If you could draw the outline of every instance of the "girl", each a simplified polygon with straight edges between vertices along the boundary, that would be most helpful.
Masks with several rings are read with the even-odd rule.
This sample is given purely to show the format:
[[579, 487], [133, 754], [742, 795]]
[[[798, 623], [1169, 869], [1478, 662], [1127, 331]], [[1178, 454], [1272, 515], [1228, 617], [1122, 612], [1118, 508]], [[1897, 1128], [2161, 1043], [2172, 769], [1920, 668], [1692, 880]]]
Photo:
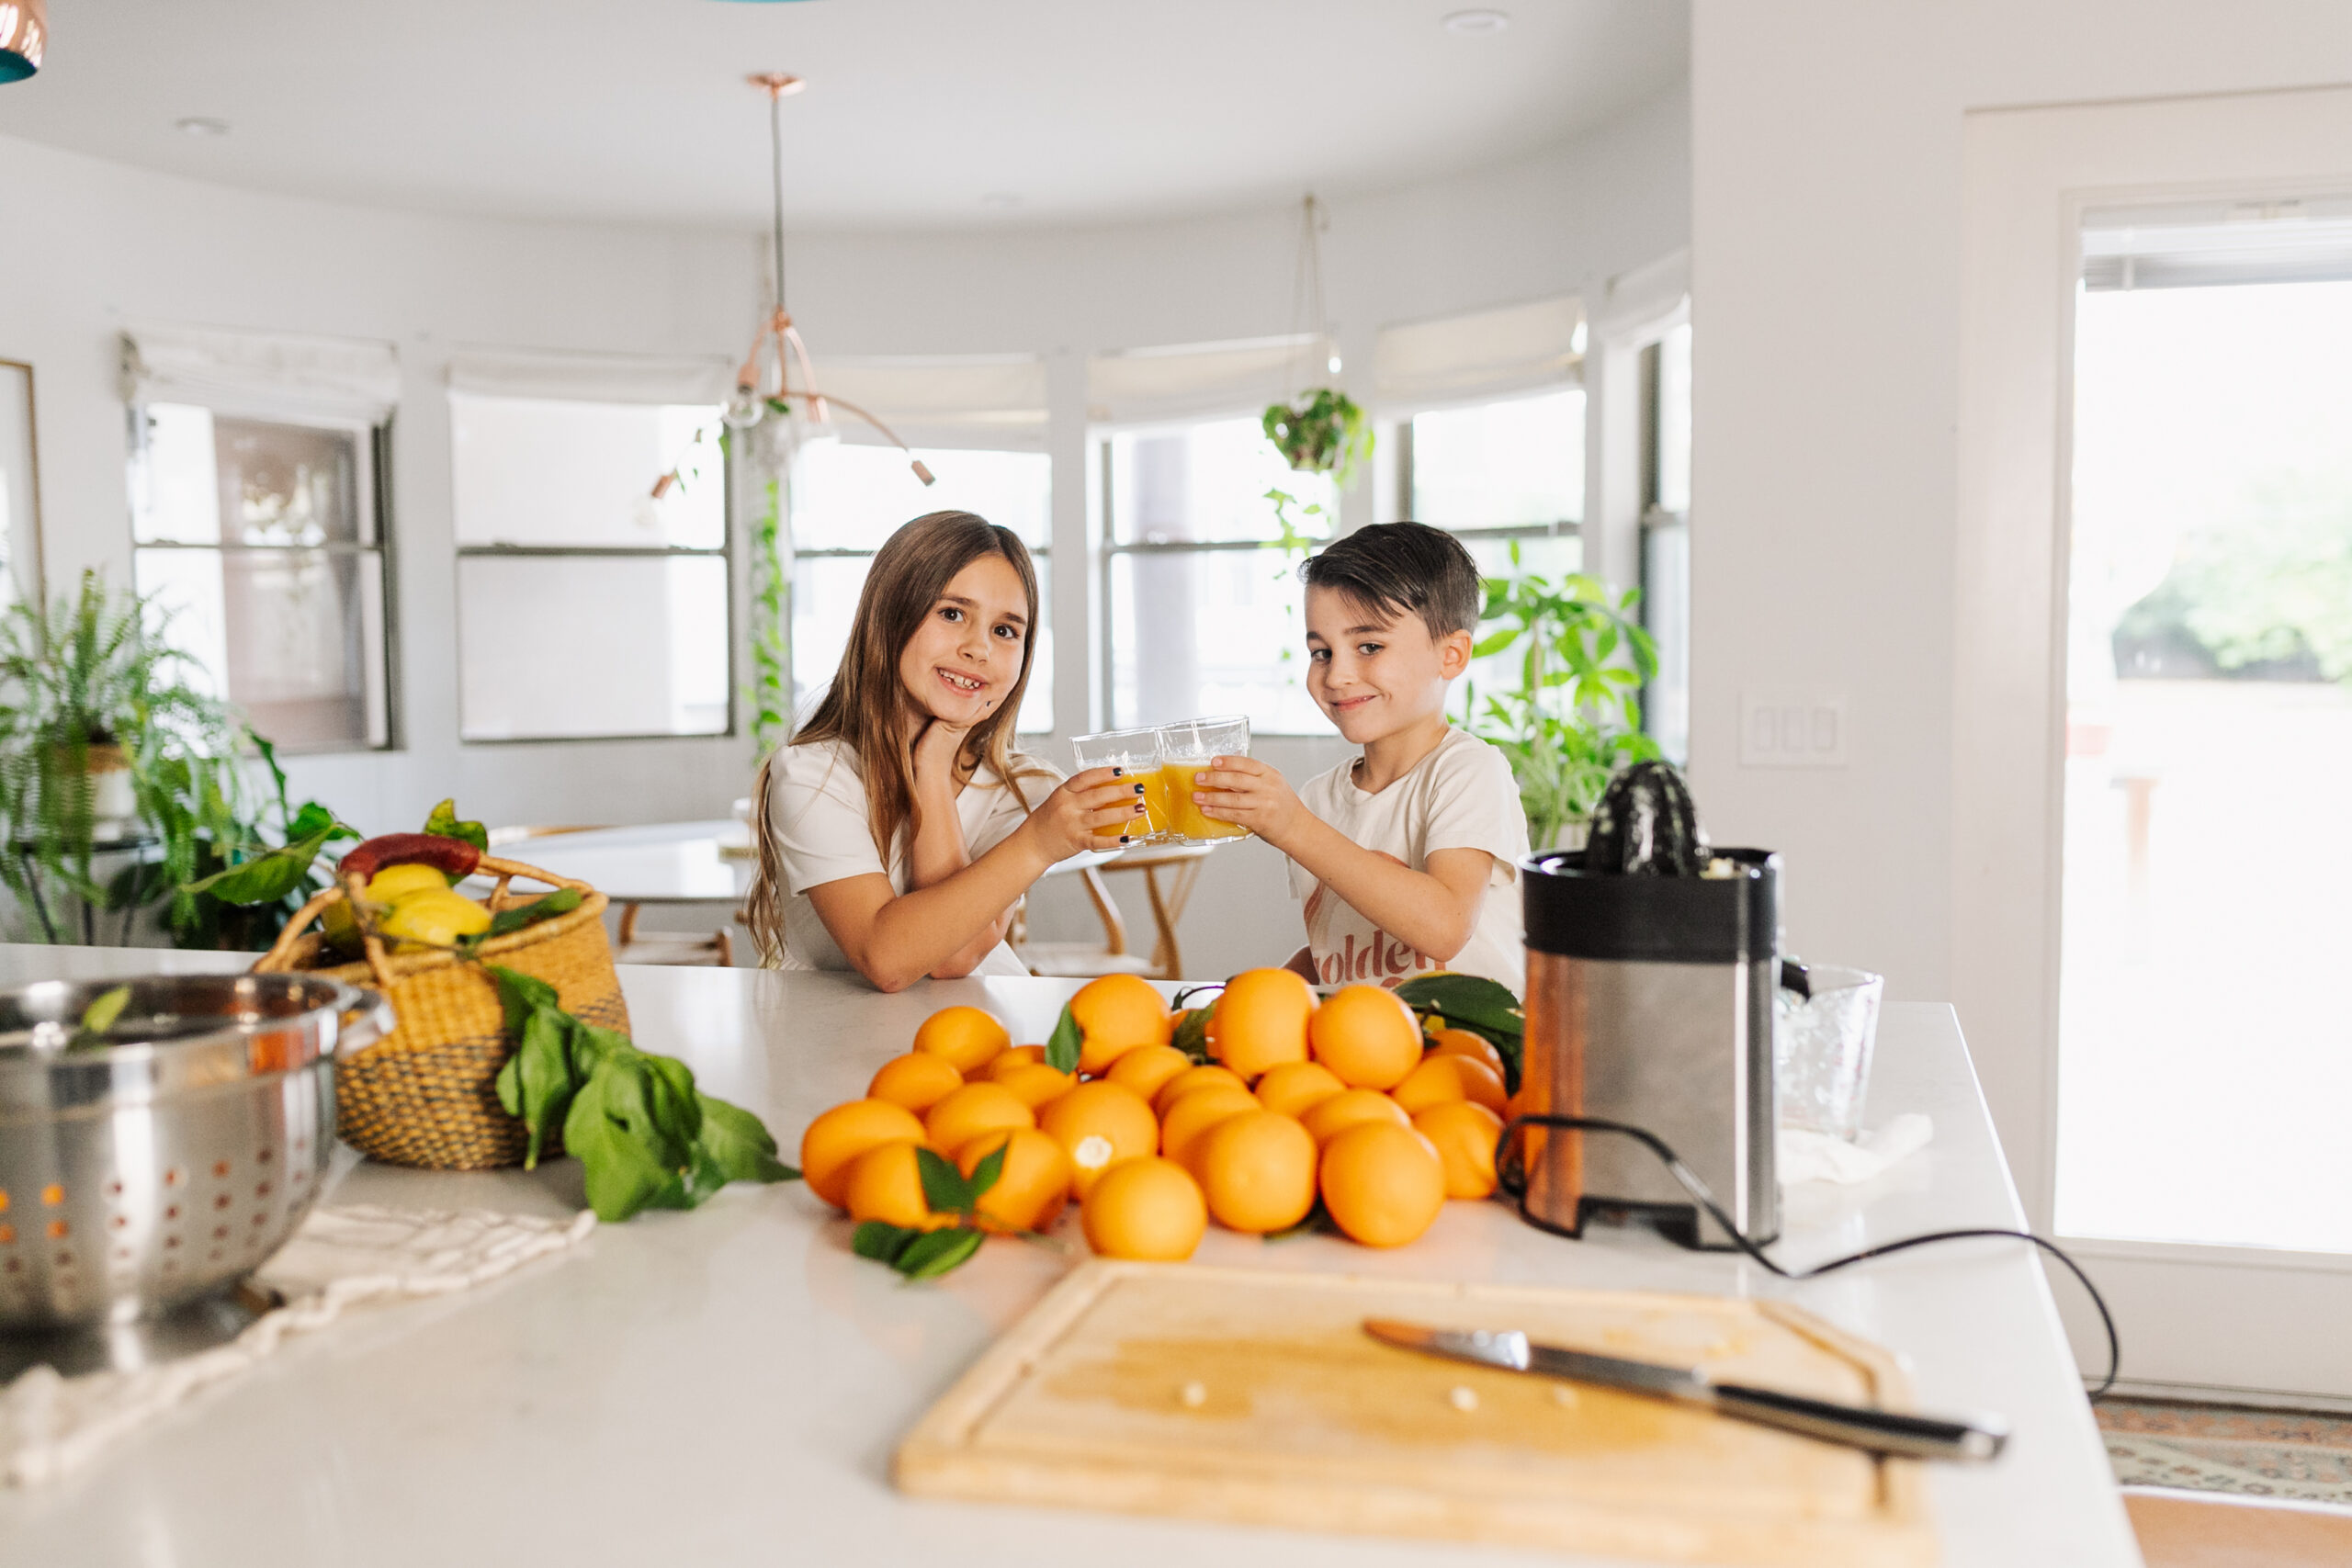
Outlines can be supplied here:
[[898, 992], [919, 978], [1028, 973], [1001, 940], [1019, 899], [1053, 863], [1107, 842], [1094, 838], [1141, 815], [1141, 786], [1103, 767], [1059, 783], [1046, 766], [1010, 750], [1014, 723], [1029, 674], [1039, 599], [1033, 564], [1016, 535], [967, 512], [940, 512], [919, 517], [894, 533], [873, 559], [839, 671], [812, 716], [759, 770], [758, 864], [748, 896], [748, 922], [766, 964], [790, 969], [855, 969], [884, 992]]

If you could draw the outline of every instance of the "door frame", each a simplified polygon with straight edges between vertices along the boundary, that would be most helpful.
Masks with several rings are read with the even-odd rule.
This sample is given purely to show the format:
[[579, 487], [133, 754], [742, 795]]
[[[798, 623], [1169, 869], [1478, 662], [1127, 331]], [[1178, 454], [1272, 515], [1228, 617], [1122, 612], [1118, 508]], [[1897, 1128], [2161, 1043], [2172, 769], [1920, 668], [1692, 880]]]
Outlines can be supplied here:
[[[1970, 112], [1964, 118], [1954, 585], [1952, 954], [1954, 997], [2023, 1201], [2037, 1229], [2051, 1233], [2055, 1166], [2074, 326], [2083, 210], [2102, 204], [2352, 192], [2352, 86]], [[2331, 1344], [2318, 1325], [2352, 1319], [2352, 1256], [2066, 1238], [2118, 1313], [2130, 1388], [2352, 1401], [2352, 1340]], [[2103, 1368], [2105, 1343], [2079, 1292], [2057, 1292], [2081, 1364]]]

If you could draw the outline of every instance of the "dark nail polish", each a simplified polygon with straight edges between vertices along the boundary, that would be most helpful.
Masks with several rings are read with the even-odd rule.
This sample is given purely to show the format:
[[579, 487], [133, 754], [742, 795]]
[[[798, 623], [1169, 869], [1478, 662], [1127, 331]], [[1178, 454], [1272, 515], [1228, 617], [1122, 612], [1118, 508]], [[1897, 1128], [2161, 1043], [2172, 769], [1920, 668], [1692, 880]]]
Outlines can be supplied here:
[[1145, 815], [1147, 808], [1145, 803], [1137, 802], [1133, 808], [1133, 815]]
[[1146, 794], [1146, 786], [1138, 783], [1134, 785], [1135, 794], [1141, 795]]
[[1122, 834], [1118, 841], [1123, 845], [1130, 843], [1131, 840], [1129, 835]]
[[[1114, 764], [1112, 769], [1114, 777], [1124, 775], [1124, 768]], [[1140, 785], [1136, 786], [1140, 789]]]

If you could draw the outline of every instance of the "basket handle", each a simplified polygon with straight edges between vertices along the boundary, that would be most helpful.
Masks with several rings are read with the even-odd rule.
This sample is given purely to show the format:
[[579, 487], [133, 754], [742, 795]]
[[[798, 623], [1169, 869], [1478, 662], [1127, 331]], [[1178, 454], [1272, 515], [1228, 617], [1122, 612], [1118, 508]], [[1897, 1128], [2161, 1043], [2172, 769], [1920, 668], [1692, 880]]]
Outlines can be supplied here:
[[[587, 881], [560, 875], [527, 863], [483, 854], [465, 841], [422, 834], [393, 834], [368, 840], [347, 852], [337, 869], [336, 884], [316, 893], [284, 927], [269, 950], [253, 965], [255, 973], [279, 972], [291, 967], [291, 951], [309, 926], [334, 903], [346, 902], [356, 910], [363, 907], [366, 879], [390, 864], [427, 863], [461, 875], [485, 872], [497, 877], [488, 907], [495, 913], [508, 907], [509, 886], [517, 875], [543, 883], [554, 889], [572, 888], [585, 894], [594, 891]], [[384, 947], [368, 921], [356, 919], [368, 970], [380, 986], [389, 988], [395, 980]], [[372, 849], [356, 867], [352, 862]]]

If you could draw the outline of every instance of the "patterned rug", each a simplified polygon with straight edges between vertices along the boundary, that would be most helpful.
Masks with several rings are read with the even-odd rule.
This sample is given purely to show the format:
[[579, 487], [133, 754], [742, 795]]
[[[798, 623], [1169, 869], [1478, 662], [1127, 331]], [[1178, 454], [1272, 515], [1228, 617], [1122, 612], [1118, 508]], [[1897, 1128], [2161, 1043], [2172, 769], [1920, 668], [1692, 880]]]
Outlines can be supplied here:
[[2111, 1398], [2093, 1406], [2119, 1483], [2352, 1506], [2352, 1419], [2300, 1412]]

